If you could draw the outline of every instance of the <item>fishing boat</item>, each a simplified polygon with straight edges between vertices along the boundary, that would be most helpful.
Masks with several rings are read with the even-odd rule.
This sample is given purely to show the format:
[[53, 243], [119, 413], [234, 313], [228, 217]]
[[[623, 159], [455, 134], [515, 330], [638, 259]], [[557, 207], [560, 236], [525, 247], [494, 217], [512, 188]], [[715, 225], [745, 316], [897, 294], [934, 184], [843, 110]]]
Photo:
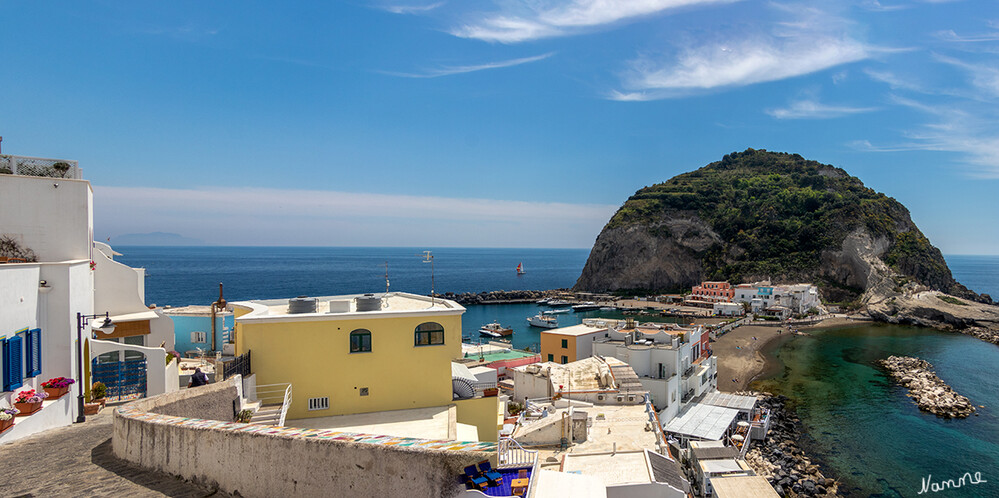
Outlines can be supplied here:
[[503, 327], [500, 323], [494, 322], [482, 326], [479, 331], [481, 336], [496, 338], [511, 336], [513, 333], [512, 329]]
[[591, 301], [571, 306], [574, 312], [580, 312], [596, 310], [601, 306]]
[[545, 328], [557, 328], [558, 326], [557, 317], [544, 313], [538, 313], [537, 315], [527, 318], [527, 320], [530, 326]]
[[522, 262], [517, 265], [516, 272], [517, 270], [517, 275], [522, 275], [526, 273], [523, 268]]

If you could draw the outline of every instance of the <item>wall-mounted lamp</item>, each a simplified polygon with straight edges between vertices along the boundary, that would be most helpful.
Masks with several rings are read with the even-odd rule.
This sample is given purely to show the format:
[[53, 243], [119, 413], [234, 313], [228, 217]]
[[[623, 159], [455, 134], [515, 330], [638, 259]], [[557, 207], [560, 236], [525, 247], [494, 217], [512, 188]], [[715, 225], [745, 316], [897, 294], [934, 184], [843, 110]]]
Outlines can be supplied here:
[[52, 287], [48, 285], [46, 280], [40, 280], [39, 283], [39, 292], [44, 294], [50, 292], [52, 289]]
[[111, 334], [115, 330], [116, 326], [109, 317], [105, 317], [105, 319], [99, 325], [95, 323], [91, 325], [91, 328], [96, 331], [100, 331], [102, 333], [107, 335]]

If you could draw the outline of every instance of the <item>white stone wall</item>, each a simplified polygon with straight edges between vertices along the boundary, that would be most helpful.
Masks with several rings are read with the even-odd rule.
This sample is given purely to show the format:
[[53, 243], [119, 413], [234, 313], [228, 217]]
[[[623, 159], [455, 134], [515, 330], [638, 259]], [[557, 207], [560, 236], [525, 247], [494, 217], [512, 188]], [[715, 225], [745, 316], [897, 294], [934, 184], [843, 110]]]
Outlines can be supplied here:
[[0, 198], [5, 203], [0, 211], [0, 225], [2, 233], [13, 235], [24, 246], [33, 250], [40, 261], [49, 262], [83, 259], [91, 260], [91, 244], [93, 228], [91, 187], [88, 181], [8, 175], [0, 175]]

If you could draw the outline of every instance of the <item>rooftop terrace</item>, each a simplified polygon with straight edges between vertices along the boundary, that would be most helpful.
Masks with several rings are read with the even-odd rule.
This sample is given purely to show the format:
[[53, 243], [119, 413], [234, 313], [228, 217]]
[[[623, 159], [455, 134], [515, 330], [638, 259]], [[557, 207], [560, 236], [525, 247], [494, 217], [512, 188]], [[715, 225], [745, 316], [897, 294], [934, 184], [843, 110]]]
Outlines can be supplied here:
[[316, 307], [314, 312], [294, 313], [289, 311], [291, 299], [253, 300], [233, 303], [234, 306], [249, 308], [251, 312], [239, 317], [240, 321], [251, 320], [279, 320], [291, 318], [302, 319], [324, 319], [340, 317], [351, 318], [376, 315], [397, 315], [451, 312], [447, 314], [462, 314], [466, 309], [453, 301], [406, 293], [394, 292], [386, 294], [374, 294], [373, 298], [380, 298], [380, 306], [376, 309], [369, 311], [358, 310], [358, 300], [372, 295], [358, 294], [315, 297]]

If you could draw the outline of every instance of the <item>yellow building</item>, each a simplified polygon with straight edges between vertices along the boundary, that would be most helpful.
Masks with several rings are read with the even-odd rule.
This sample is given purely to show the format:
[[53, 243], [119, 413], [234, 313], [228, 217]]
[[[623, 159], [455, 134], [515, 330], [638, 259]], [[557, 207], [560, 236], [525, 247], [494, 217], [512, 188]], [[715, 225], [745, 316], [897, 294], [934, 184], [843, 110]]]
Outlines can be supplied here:
[[466, 310], [456, 302], [403, 293], [375, 294], [259, 301], [234, 303], [236, 318], [236, 354], [251, 352], [251, 366], [257, 385], [292, 383], [293, 397], [287, 416], [289, 420], [457, 405], [457, 422], [477, 426], [480, 440], [496, 440], [496, 430], [503, 423], [498, 398], [483, 398], [453, 401], [451, 361], [461, 357], [461, 316]]
[[541, 331], [540, 348], [542, 361], [546, 361], [564, 364], [584, 359], [592, 356], [592, 344], [595, 339], [605, 337], [608, 331], [607, 327], [596, 327], [583, 324]]

